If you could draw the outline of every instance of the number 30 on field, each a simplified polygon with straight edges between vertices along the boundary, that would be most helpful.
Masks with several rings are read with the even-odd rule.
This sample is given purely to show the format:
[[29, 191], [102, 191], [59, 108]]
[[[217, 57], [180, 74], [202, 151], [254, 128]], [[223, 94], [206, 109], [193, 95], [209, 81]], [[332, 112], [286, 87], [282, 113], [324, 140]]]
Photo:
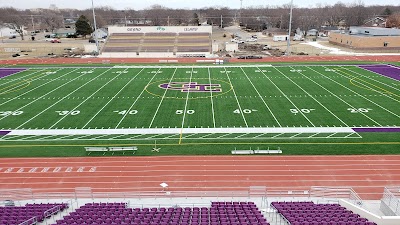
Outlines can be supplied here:
[[0, 111], [0, 116], [11, 116], [9, 115], [14, 116], [18, 116], [24, 113], [22, 112], [24, 111]]
[[80, 111], [79, 110], [75, 110], [73, 111], [54, 111], [59, 114], [57, 115], [63, 116], [70, 115], [74, 116], [80, 114]]

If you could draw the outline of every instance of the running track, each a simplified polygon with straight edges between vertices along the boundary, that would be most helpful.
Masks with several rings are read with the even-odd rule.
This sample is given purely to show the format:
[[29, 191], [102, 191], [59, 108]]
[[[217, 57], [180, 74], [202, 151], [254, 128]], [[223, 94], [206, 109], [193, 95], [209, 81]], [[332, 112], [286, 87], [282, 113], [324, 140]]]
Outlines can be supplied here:
[[[166, 182], [169, 186], [169, 191], [230, 190], [240, 189], [245, 191], [250, 186], [266, 186], [271, 189], [300, 190], [307, 190], [312, 186], [351, 186], [364, 199], [381, 199], [384, 186], [391, 186], [400, 185], [400, 155], [388, 156], [383, 156], [194, 156], [112, 157], [53, 158], [26, 158], [18, 159], [14, 158], [0, 159], [0, 189], [31, 188], [38, 192], [72, 192], [75, 187], [90, 187], [95, 191], [160, 191], [160, 182]], [[78, 172], [79, 168], [83, 171]]]

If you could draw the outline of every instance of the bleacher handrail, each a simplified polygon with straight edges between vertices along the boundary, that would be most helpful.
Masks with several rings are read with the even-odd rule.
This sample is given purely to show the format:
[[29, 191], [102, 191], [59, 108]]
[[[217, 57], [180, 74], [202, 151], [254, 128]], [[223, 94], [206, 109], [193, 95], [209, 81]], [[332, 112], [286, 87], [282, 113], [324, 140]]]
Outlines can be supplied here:
[[400, 187], [385, 187], [381, 201], [382, 202], [392, 211], [394, 215], [400, 215], [400, 201], [399, 196], [400, 198], [400, 192], [399, 194]]
[[20, 225], [30, 225], [38, 223], [37, 222], [37, 218], [35, 217], [33, 217], [27, 220], [22, 222], [23, 223], [17, 224]]

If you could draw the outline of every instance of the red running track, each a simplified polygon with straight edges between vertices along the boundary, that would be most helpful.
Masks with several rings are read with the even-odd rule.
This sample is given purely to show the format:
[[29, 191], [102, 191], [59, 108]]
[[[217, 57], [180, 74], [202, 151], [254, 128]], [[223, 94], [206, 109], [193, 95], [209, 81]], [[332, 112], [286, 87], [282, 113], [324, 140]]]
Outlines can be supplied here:
[[213, 190], [217, 191], [232, 190], [248, 190], [248, 186], [265, 186], [271, 189], [298, 190], [307, 190], [312, 186], [350, 186], [364, 199], [381, 199], [384, 186], [391, 186], [400, 185], [400, 155], [385, 156], [198, 156], [110, 157], [54, 158], [44, 158], [0, 159], [0, 189], [30, 188], [44, 192], [66, 192], [73, 191], [75, 187], [90, 187], [97, 191], [160, 191], [159, 183], [166, 182], [169, 186], [169, 191], [186, 191]]

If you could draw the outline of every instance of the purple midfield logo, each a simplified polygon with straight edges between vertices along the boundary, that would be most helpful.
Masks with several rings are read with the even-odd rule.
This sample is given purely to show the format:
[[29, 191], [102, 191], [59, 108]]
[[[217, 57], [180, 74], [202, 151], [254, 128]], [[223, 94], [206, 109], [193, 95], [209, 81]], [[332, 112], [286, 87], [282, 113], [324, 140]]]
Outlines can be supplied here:
[[222, 92], [221, 85], [219, 84], [199, 84], [196, 82], [172, 82], [168, 83], [160, 84], [159, 87], [163, 89], [172, 90], [179, 90], [182, 92]]

